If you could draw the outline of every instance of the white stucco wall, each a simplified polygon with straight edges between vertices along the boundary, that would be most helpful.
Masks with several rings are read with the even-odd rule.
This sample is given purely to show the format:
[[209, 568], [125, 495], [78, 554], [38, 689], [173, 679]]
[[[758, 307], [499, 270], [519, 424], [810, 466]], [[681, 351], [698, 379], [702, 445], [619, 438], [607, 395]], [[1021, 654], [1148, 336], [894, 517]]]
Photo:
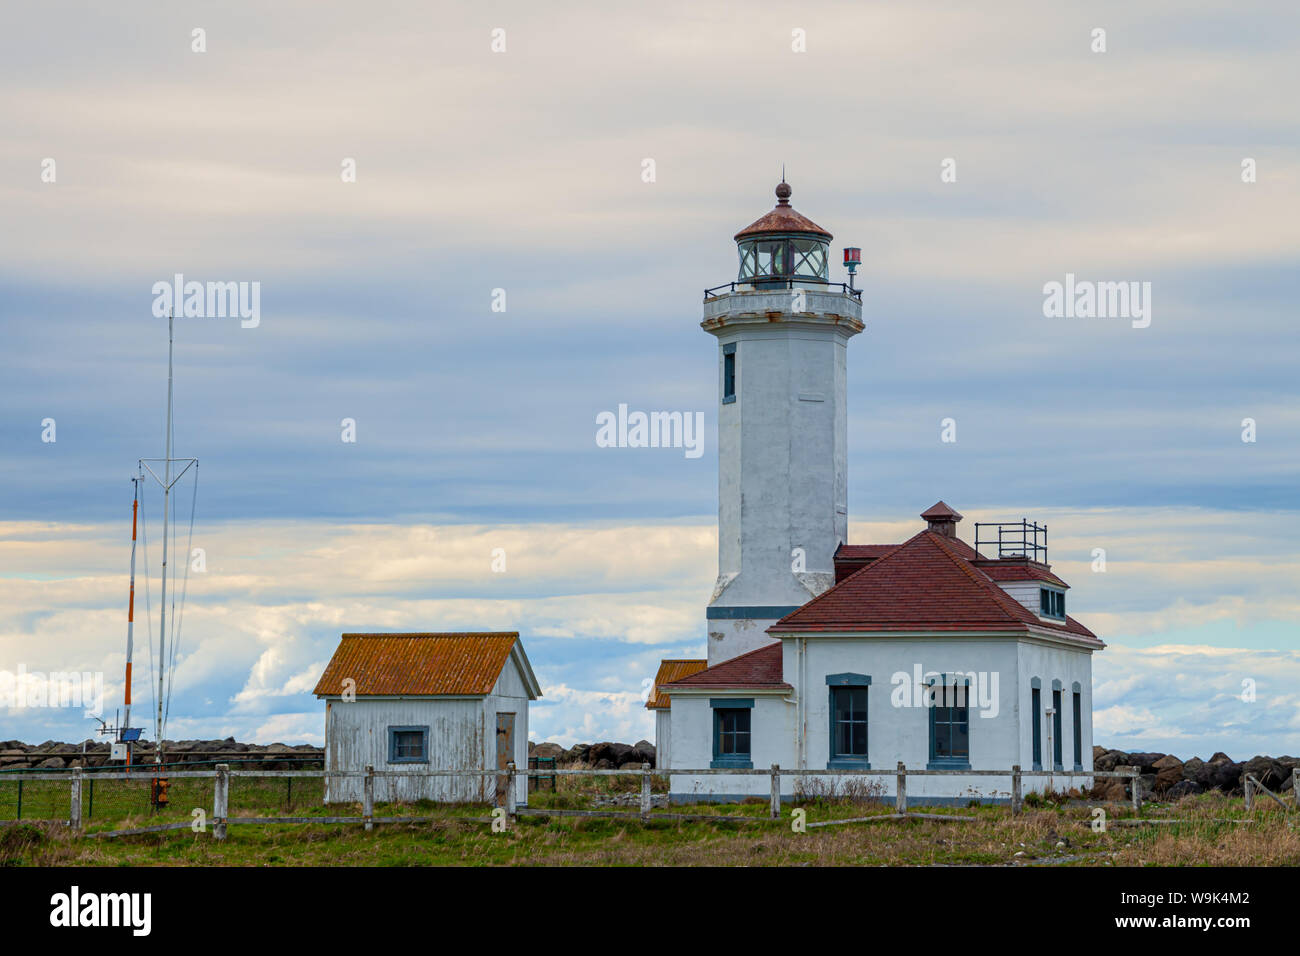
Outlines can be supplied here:
[[[872, 770], [894, 770], [901, 760], [909, 769], [926, 769], [930, 762], [930, 712], [915, 689], [918, 667], [923, 687], [932, 672], [971, 675], [968, 724], [971, 769], [1032, 769], [1031, 677], [1039, 677], [1044, 687], [1043, 708], [1050, 706], [1052, 680], [1062, 681], [1065, 770], [1073, 770], [1071, 690], [1076, 681], [1082, 690], [1082, 769], [1092, 770], [1091, 687], [1091, 654], [1086, 650], [1041, 639], [1010, 636], [808, 638], [803, 675], [800, 669], [798, 639], [786, 639], [783, 648], [785, 680], [796, 688], [806, 686], [804, 714], [778, 696], [756, 696], [752, 724], [752, 766], [827, 769], [830, 749], [830, 695], [826, 676], [848, 672], [871, 677], [868, 699], [868, 757]], [[728, 694], [674, 695], [672, 713], [673, 751], [669, 768], [708, 768], [712, 759], [712, 698], [750, 696], [737, 690]], [[909, 800], [951, 802], [969, 799], [1009, 799], [1010, 773], [1006, 777], [912, 776], [907, 781]], [[705, 793], [723, 799], [770, 794], [770, 779], [762, 776], [673, 776], [671, 790], [676, 799], [699, 799]], [[857, 778], [888, 798], [895, 794], [895, 776]], [[1047, 789], [1048, 779], [1025, 777], [1023, 792]], [[1060, 778], [1052, 782], [1059, 789], [1087, 785], [1091, 780]], [[794, 779], [783, 780], [783, 795], [794, 793]], [[1047, 729], [1044, 725], [1043, 746], [1047, 754]]]
[[[719, 447], [719, 574], [709, 608], [796, 608], [834, 584], [834, 550], [847, 536], [847, 342], [860, 329], [861, 304], [844, 294], [803, 290], [802, 311], [796, 312], [792, 292], [737, 292], [706, 301], [704, 327], [718, 339]], [[776, 617], [756, 614], [735, 618], [707, 617], [708, 655], [710, 666], [767, 643], [764, 630]], [[736, 401], [722, 404], [726, 347], [736, 348]], [[804, 549], [803, 569], [795, 572], [792, 555], [796, 548]]]

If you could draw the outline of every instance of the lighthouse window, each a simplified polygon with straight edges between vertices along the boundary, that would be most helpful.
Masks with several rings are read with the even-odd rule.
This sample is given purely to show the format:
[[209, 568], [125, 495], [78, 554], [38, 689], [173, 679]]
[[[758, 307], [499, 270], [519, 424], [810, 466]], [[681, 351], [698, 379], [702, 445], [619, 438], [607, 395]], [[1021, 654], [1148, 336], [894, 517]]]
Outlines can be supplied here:
[[756, 270], [755, 274], [761, 276], [786, 275], [785, 246], [785, 241], [773, 241], [755, 243], [757, 258]]
[[757, 253], [753, 243], [739, 245], [740, 257], [741, 255], [740, 278], [742, 279], [754, 277], [757, 273]]
[[822, 278], [826, 278], [828, 274], [826, 247], [823, 243], [813, 240], [794, 240], [791, 242], [792, 256], [795, 264], [794, 271], [795, 275]]
[[724, 364], [723, 373], [723, 403], [733, 403], [736, 399], [736, 344], [725, 345], [723, 359]]

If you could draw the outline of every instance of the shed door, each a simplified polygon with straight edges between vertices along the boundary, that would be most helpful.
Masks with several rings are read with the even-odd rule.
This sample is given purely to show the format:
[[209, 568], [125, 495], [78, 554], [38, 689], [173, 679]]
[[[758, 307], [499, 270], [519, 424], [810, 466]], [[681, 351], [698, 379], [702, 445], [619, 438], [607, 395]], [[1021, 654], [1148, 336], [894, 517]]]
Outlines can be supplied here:
[[[514, 739], [515, 713], [497, 713], [496, 750], [497, 769], [503, 771], [507, 769], [507, 764], [514, 759]], [[508, 783], [508, 779], [505, 775], [497, 777], [496, 796], [496, 804], [504, 807], [506, 800], [506, 790]]]

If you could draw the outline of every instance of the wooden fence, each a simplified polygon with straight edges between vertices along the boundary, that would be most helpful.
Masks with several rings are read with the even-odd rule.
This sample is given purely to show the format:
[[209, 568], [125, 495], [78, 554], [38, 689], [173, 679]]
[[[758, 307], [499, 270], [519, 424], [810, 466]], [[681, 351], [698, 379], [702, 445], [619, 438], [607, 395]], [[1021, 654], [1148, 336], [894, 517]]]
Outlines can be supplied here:
[[[215, 839], [225, 840], [228, 826], [266, 824], [362, 824], [368, 832], [378, 823], [432, 822], [446, 817], [424, 816], [387, 817], [374, 815], [374, 781], [378, 778], [489, 777], [506, 781], [504, 811], [511, 821], [521, 815], [598, 817], [756, 822], [781, 816], [781, 777], [808, 778], [895, 777], [895, 819], [911, 815], [908, 810], [907, 777], [937, 776], [1010, 778], [1012, 814], [1022, 812], [1024, 778], [1116, 778], [1132, 780], [1130, 801], [1135, 814], [1140, 812], [1142, 800], [1140, 772], [1135, 766], [1107, 771], [1022, 770], [1018, 765], [1008, 770], [932, 770], [910, 769], [900, 762], [895, 770], [821, 769], [784, 769], [774, 764], [768, 769], [713, 768], [699, 769], [628, 767], [617, 769], [524, 769], [509, 763], [507, 769], [375, 771], [371, 766], [362, 771], [295, 770], [232, 770], [224, 763], [210, 770], [166, 770], [167, 779], [205, 778], [214, 780], [211, 828]], [[362, 816], [293, 816], [229, 818], [230, 778], [288, 778], [363, 777]], [[652, 813], [652, 780], [657, 777], [686, 776], [750, 776], [768, 776], [771, 780], [768, 817], [675, 813]], [[517, 807], [516, 778], [569, 776], [631, 776], [640, 778], [639, 814], [617, 811]], [[59, 772], [21, 773], [21, 780], [59, 780], [70, 784], [70, 812], [68, 820], [29, 821], [63, 825], [82, 832], [82, 793], [85, 780], [142, 780], [148, 768], [141, 767], [131, 771], [84, 771], [80, 768]], [[185, 821], [90, 834], [97, 837], [112, 837], [191, 828], [193, 823]], [[1254, 778], [1246, 778], [1246, 801], [1249, 809], [1254, 789], [1265, 789]], [[494, 822], [497, 818], [465, 818], [465, 822]], [[1300, 805], [1300, 774], [1296, 774], [1297, 801]], [[1276, 801], [1281, 799], [1265, 790]]]

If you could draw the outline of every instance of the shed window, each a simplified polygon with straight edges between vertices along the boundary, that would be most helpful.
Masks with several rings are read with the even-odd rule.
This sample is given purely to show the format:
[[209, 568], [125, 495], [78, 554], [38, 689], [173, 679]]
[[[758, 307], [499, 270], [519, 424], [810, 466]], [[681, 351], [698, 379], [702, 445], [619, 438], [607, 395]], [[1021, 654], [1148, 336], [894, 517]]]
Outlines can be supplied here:
[[389, 763], [428, 763], [428, 726], [394, 726], [389, 728]]
[[968, 699], [969, 687], [967, 683], [947, 683], [946, 677], [930, 687], [930, 763], [927, 769], [969, 768], [969, 716]]

